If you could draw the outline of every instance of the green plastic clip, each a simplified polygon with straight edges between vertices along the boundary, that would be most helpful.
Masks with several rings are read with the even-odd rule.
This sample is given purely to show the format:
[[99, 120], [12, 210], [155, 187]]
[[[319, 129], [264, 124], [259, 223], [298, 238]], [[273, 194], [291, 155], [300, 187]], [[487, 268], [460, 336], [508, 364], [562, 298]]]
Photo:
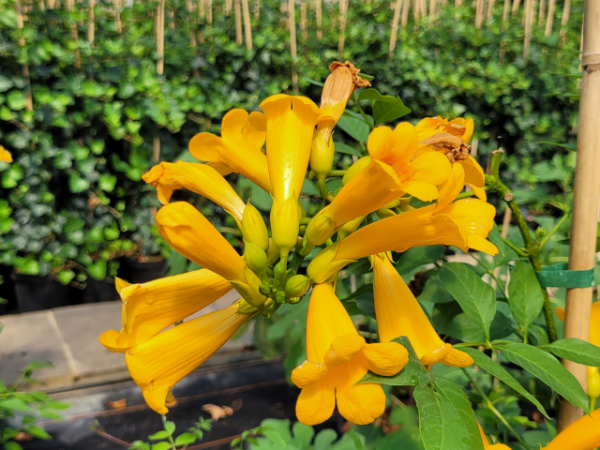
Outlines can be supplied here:
[[594, 269], [580, 270], [568, 270], [568, 264], [566, 263], [542, 267], [542, 271], [536, 272], [537, 277], [539, 282], [542, 287], [581, 288], [588, 288], [594, 286]]

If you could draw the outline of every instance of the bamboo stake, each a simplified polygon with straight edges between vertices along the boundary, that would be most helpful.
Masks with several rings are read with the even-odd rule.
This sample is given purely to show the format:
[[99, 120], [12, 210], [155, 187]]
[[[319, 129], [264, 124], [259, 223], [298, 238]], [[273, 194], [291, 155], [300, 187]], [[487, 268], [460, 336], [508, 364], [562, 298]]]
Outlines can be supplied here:
[[157, 74], [162, 75], [164, 71], [164, 38], [165, 16], [165, 0], [159, 0], [157, 9], [156, 22], [157, 29], [156, 30], [156, 41], [158, 58], [157, 65]]
[[561, 22], [561, 26], [564, 27], [567, 25], [569, 19], [570, 11], [570, 0], [565, 0], [562, 16]]
[[55, 7], [56, 0], [47, 0], [48, 4], [48, 9], [54, 9]]
[[420, 0], [420, 14], [422, 17], [426, 17], [427, 15], [428, 8], [427, 7], [427, 0]]
[[489, 0], [487, 11], [487, 18], [492, 18], [493, 16], [494, 9], [495, 5], [495, 0]]
[[297, 53], [296, 42], [295, 14], [295, 4], [294, 0], [288, 0], [288, 7], [290, 39], [290, 48], [292, 59], [292, 82], [294, 91], [298, 91], [298, 78], [296, 64]]
[[415, 23], [415, 27], [417, 27], [417, 23], [419, 19], [420, 15], [420, 0], [414, 0], [413, 11], [413, 16]]
[[243, 40], [242, 36], [242, 32], [241, 9], [241, 1], [239, 0], [235, 0], [234, 6], [235, 12], [236, 37], [236, 41], [237, 45], [242, 45]]
[[[398, 25], [400, 14], [402, 4], [402, 0], [396, 0], [393, 19], [392, 25], [390, 42], [389, 49], [389, 54], [388, 56], [391, 60], [396, 45], [398, 29]], [[408, 0], [405, 1], [408, 2]]]
[[43, 11], [44, 9], [45, 11], [45, 4], [43, 0], [40, 0], [38, 3], [38, 8]]
[[[74, 21], [72, 21], [70, 26], [71, 30], [71, 35], [75, 42], [78, 42], [78, 38], [77, 23]], [[81, 66], [80, 52], [78, 47], [74, 50], [75, 58], [75, 67], [79, 69]], [[72, 11], [74, 4], [74, 0], [68, 0], [65, 4], [66, 11]]]
[[122, 34], [122, 23], [120, 13], [121, 4], [120, 0], [113, 0], [115, 19], [118, 34]]
[[505, 0], [503, 14], [503, 22], [507, 22], [509, 18], [510, 13], [511, 1], [512, 0]]
[[456, 7], [461, 6], [462, 6], [462, 0], [455, 0], [455, 5]]
[[[597, 211], [600, 194], [600, 141], [600, 111], [598, 107], [600, 103], [600, 33], [599, 23], [600, 13], [600, 2], [596, 0], [585, 0], [584, 12], [583, 69], [577, 148], [577, 161], [575, 171], [572, 227], [571, 232], [569, 262], [569, 270], [585, 270], [595, 267], [595, 247], [597, 228]], [[575, 289], [568, 289], [565, 309], [564, 338], [578, 338], [588, 342], [589, 338], [590, 315], [594, 287]], [[562, 400], [558, 421], [558, 431], [564, 430], [567, 426], [582, 416], [583, 411]], [[564, 360], [563, 364], [578, 380], [585, 389], [587, 385], [587, 370], [585, 366]]]
[[539, 6], [538, 21], [538, 26], [541, 27], [544, 25], [545, 16], [546, 12], [545, 10], [546, 4], [546, 0], [540, 0]]
[[525, 0], [524, 6], [525, 10], [524, 14], [525, 26], [525, 32], [524, 43], [523, 56], [525, 61], [527, 61], [529, 57], [530, 45], [531, 35], [532, 21], [533, 23], [532, 16], [532, 0]]
[[307, 2], [302, 0], [301, 1], [300, 5], [301, 7], [301, 15], [300, 28], [302, 32], [302, 42], [306, 42], [308, 37], [307, 34]]
[[350, 0], [339, 0], [340, 14], [340, 26], [339, 33], [340, 33], [338, 45], [338, 53], [340, 57], [342, 56], [345, 42], [345, 36], [346, 20], [348, 1]]
[[250, 14], [248, 0], [241, 0], [242, 4], [242, 9], [244, 22], [244, 26], [246, 45], [247, 50], [252, 50], [253, 45], [252, 38], [252, 34], [250, 18]]
[[229, 16], [231, 13], [232, 8], [233, 0], [225, 0], [224, 7], [224, 12], [225, 16]]
[[88, 7], [88, 40], [91, 46], [93, 44], [95, 36], [95, 0], [89, 0]]
[[213, 16], [212, 11], [212, 0], [206, 0], [206, 18], [209, 30], [212, 29]]
[[255, 19], [258, 20], [260, 17], [260, 0], [255, 0], [253, 14]]
[[317, 35], [317, 39], [320, 41], [322, 38], [322, 0], [316, 0], [315, 7], [316, 15]]
[[206, 6], [205, 0], [199, 0], [199, 17], [201, 21], [202, 22], [203, 22], [206, 16]]
[[429, 23], [431, 24], [434, 22], [436, 13], [436, 0], [430, 0], [429, 11]]
[[556, 0], [549, 0], [548, 7], [548, 13], [546, 21], [545, 36], [549, 36], [551, 34], [553, 25], [554, 16], [555, 12]]
[[[30, 83], [30, 79], [29, 68], [27, 64], [24, 64], [22, 70], [24, 78], [25, 77], [27, 86], [26, 105], [26, 111], [32, 111], [33, 109], [32, 95]], [[23, 5], [21, 0], [16, 0], [17, 26], [19, 30], [22, 30], [24, 26]], [[25, 40], [22, 34], [18, 41], [19, 46], [25, 46]]]
[[401, 21], [402, 28], [405, 28], [407, 24], [409, 13], [410, 0], [404, 0], [403, 4], [402, 15], [402, 23]]
[[520, 6], [520, 0], [513, 0], [512, 10], [512, 14], [514, 17], [517, 13]]
[[481, 28], [483, 21], [484, 12], [483, 14], [484, 7], [484, 0], [476, 0], [476, 4], [475, 25], [477, 29]]

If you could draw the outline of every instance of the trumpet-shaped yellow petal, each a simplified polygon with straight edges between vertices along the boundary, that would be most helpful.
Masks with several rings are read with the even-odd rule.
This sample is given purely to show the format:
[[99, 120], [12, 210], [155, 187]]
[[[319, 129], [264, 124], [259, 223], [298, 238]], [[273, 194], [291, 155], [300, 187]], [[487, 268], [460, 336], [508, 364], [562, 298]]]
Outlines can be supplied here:
[[431, 152], [422, 155], [416, 158], [410, 163], [404, 166], [397, 162], [394, 168], [402, 184], [403, 191], [424, 201], [432, 201], [438, 198], [439, 193], [436, 187], [446, 181], [451, 171], [451, 166], [447, 158], [443, 155], [435, 152]]
[[418, 140], [421, 141], [425, 140], [433, 136], [438, 133], [443, 131], [443, 126], [448, 123], [447, 119], [443, 119], [439, 116], [435, 117], [430, 117], [422, 119], [415, 127], [418, 134]]
[[557, 435], [543, 450], [592, 450], [600, 446], [600, 408], [587, 415], [586, 415], [574, 422]]
[[252, 315], [237, 313], [237, 304], [228, 308], [205, 315], [176, 326], [157, 335], [146, 342], [128, 350], [126, 354], [126, 360], [129, 372], [136, 384], [142, 388], [144, 397], [149, 407], [160, 414], [165, 414], [168, 410], [165, 405], [167, 395], [175, 384], [202, 364], [211, 356], [249, 319]]
[[423, 119], [415, 126], [418, 133], [418, 140], [421, 141], [425, 140], [441, 132], [447, 133], [460, 138], [467, 144], [468, 144], [473, 134], [474, 128], [474, 123], [473, 119], [456, 118], [451, 121], [449, 121], [438, 116]]
[[11, 153], [6, 150], [5, 150], [3, 146], [0, 146], [0, 161], [9, 162], [9, 163], [14, 161], [13, 160]]
[[441, 211], [457, 197], [464, 187], [464, 178], [465, 178], [463, 166], [459, 164], [453, 164], [451, 170], [450, 175], [444, 183], [439, 186], [439, 190], [440, 194], [435, 207], [435, 211]]
[[408, 361], [407, 350], [398, 343], [382, 344], [366, 344], [364, 338], [359, 336], [347, 312], [335, 294], [331, 284], [316, 284], [310, 299], [307, 323], [307, 361], [292, 371], [292, 381], [302, 389], [296, 408], [297, 417], [304, 424], [315, 425], [326, 420], [331, 416], [335, 404], [334, 393], [337, 400], [339, 411], [347, 420], [359, 424], [370, 423], [382, 414], [385, 408], [385, 396], [380, 386], [375, 384], [354, 385], [370, 370], [382, 375], [392, 375], [399, 372]]
[[186, 188], [209, 199], [222, 207], [241, 222], [245, 206], [243, 201], [224, 178], [213, 168], [206, 164], [194, 163], [180, 161], [176, 163], [169, 163], [163, 162], [155, 166], [142, 177], [145, 182], [157, 187], [158, 198], [162, 204], [168, 203], [174, 190]]
[[511, 450], [509, 447], [503, 444], [496, 444], [490, 445], [486, 435], [481, 427], [478, 422], [478, 424], [480, 433], [484, 447], [484, 450]]
[[199, 160], [209, 162], [218, 166], [221, 173], [225, 172], [226, 167], [237, 173], [241, 174], [268, 192], [271, 192], [271, 185], [266, 157], [261, 149], [264, 143], [266, 134], [266, 124], [264, 116], [256, 111], [250, 114], [241, 109], [233, 109], [226, 114], [222, 121], [221, 138], [206, 132], [197, 134], [190, 142], [189, 149], [192, 155]]
[[397, 164], [406, 165], [412, 160], [418, 148], [418, 137], [417, 132], [414, 126], [406, 122], [402, 122], [396, 126], [393, 131], [388, 127], [383, 126], [375, 129], [370, 135], [367, 144], [368, 151], [372, 158], [393, 166]]
[[205, 268], [227, 279], [245, 282], [245, 264], [243, 260], [228, 242], [198, 210], [188, 203], [184, 202], [176, 202], [164, 206], [160, 209], [156, 216], [159, 233], [169, 244], [173, 248], [187, 258]]
[[[590, 321], [589, 342], [594, 345], [600, 347], [600, 302], [596, 302], [592, 304], [591, 311]], [[564, 308], [560, 307], [556, 307], [556, 314], [559, 319], [564, 322], [565, 312]]]
[[460, 161], [460, 163], [463, 167], [465, 172], [465, 182], [473, 186], [481, 188], [485, 187], [485, 178], [484, 171], [472, 155], [468, 155], [467, 159], [463, 161]]
[[338, 259], [334, 260], [339, 247], [339, 243], [336, 243], [325, 248], [311, 261], [307, 269], [307, 274], [314, 283], [323, 283], [327, 281], [335, 275], [340, 270], [348, 264], [354, 261], [350, 259]]
[[446, 214], [432, 214], [434, 205], [423, 208], [416, 209], [372, 223], [358, 230], [342, 240], [339, 245], [334, 261], [347, 260], [352, 260], [378, 253], [393, 250], [401, 252], [413, 247], [439, 244], [456, 246], [464, 251], [468, 250], [466, 230], [460, 229], [454, 221]]
[[457, 201], [443, 208], [440, 213], [447, 215], [463, 230], [465, 230], [468, 236], [468, 247], [493, 255], [498, 253], [497, 247], [488, 241], [486, 239], [494, 224], [495, 208], [490, 204], [477, 199], [470, 198]]
[[123, 302], [122, 309], [123, 328], [118, 335], [114, 335], [114, 330], [103, 334], [100, 338], [101, 343], [111, 350], [123, 352], [150, 339], [164, 329], [202, 309], [223, 296], [232, 289], [230, 283], [222, 277], [206, 269], [202, 269], [183, 274], [159, 279], [145, 283], [124, 286], [121, 279], [119, 293]]
[[303, 97], [293, 97], [281, 94], [266, 98], [259, 107], [265, 112], [268, 169], [272, 186], [272, 196], [281, 203], [291, 197], [297, 198], [300, 193], [306, 173], [312, 145], [313, 132], [319, 115], [319, 109], [310, 99]]
[[[408, 337], [417, 355], [423, 364], [428, 366], [441, 361], [442, 363], [451, 362], [454, 366], [465, 367], [473, 364], [472, 358], [468, 355], [455, 349], [449, 344], [444, 343], [435, 331], [421, 307], [386, 255], [373, 255], [374, 277], [374, 294], [375, 308], [379, 335], [382, 342], [388, 342], [400, 336]], [[453, 353], [451, 359], [447, 359], [452, 351]]]

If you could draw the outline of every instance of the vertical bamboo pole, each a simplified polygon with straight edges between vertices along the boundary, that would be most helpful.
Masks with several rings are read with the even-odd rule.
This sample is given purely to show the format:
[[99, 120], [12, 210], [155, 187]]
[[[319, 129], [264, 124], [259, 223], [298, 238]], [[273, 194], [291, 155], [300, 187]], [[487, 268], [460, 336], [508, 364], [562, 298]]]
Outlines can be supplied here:
[[417, 21], [419, 20], [420, 14], [420, 0], [412, 0], [414, 1], [413, 10], [413, 16], [415, 23], [415, 27], [417, 27]]
[[208, 29], [211, 30], [212, 28], [213, 17], [212, 6], [212, 1], [214, 0], [206, 0], [206, 18]]
[[88, 43], [93, 44], [95, 37], [95, 0], [89, 0], [88, 7]]
[[43, 11], [44, 9], [45, 11], [45, 4], [43, 0], [39, 0], [41, 1], [38, 1], [38, 8]]
[[495, 5], [495, 0], [489, 0], [487, 11], [487, 18], [492, 18], [493, 16], [494, 9]]
[[548, 7], [548, 13], [546, 21], [545, 34], [545, 36], [549, 36], [551, 34], [553, 25], [554, 16], [555, 12], [556, 0], [549, 0]]
[[243, 40], [242, 33], [241, 9], [241, 0], [233, 0], [235, 1], [234, 5], [236, 32], [236, 41], [237, 45], [242, 45]]
[[186, 9], [190, 17], [191, 24], [192, 26], [192, 30], [190, 34], [190, 46], [193, 47], [197, 47], [197, 41], [195, 25], [196, 25], [196, 21], [193, 13], [195, 9], [192, 0], [186, 0]]
[[[396, 0], [393, 19], [391, 31], [390, 43], [389, 48], [389, 54], [388, 56], [391, 60], [396, 45], [398, 28], [398, 24], [400, 16], [401, 8], [402, 4], [402, 0]], [[407, 1], [409, 0], [404, 0]]]
[[290, 48], [292, 59], [292, 82], [294, 91], [298, 91], [298, 78], [296, 65], [297, 51], [296, 43], [295, 8], [295, 0], [288, 0], [288, 11], [290, 38]]
[[421, 17], [426, 17], [427, 15], [428, 8], [427, 7], [427, 0], [417, 0], [420, 1], [420, 13]]
[[402, 13], [402, 23], [401, 21], [402, 29], [406, 27], [409, 15], [409, 11], [410, 1], [412, 0], [404, 0], [403, 4]]
[[307, 34], [307, 1], [301, 0], [300, 6], [301, 8], [301, 14], [300, 27], [302, 34], [302, 42], [306, 42], [308, 37]]
[[322, 0], [315, 0], [316, 21], [317, 29], [317, 39], [320, 41], [322, 38]]
[[260, 17], [260, 0], [255, 0], [254, 5], [254, 9], [253, 14], [255, 19], [258, 20]]
[[561, 26], [564, 27], [567, 25], [569, 19], [570, 11], [570, 0], [565, 0], [562, 16], [561, 22]]
[[253, 46], [252, 39], [252, 34], [250, 18], [250, 12], [249, 7], [248, 0], [241, 0], [242, 4], [242, 8], [244, 23], [244, 28], [246, 44], [246, 48], [251, 51]]
[[546, 0], [540, 0], [539, 4], [538, 21], [538, 26], [541, 27], [544, 25], [546, 11], [545, 6], [546, 8]]
[[157, 11], [157, 15], [156, 26], [157, 24], [156, 37], [157, 53], [158, 57], [157, 66], [157, 74], [162, 75], [164, 71], [164, 37], [165, 15], [165, 0], [159, 0]]
[[[22, 70], [24, 78], [25, 76], [27, 86], [26, 105], [26, 111], [32, 111], [33, 109], [32, 94], [31, 90], [29, 68], [27, 64], [24, 64]], [[24, 21], [22, 1], [20, 0], [16, 0], [17, 26], [19, 30], [22, 30], [24, 26]], [[21, 36], [18, 41], [19, 46], [25, 46], [25, 39]]]
[[339, 38], [338, 47], [338, 53], [340, 57], [342, 56], [345, 42], [345, 33], [347, 13], [348, 0], [339, 0], [340, 16]]
[[505, 0], [503, 14], [503, 22], [507, 22], [509, 18], [511, 5], [511, 0]]
[[463, 3], [462, 0], [455, 0], [455, 5], [456, 7], [461, 6], [462, 6]]
[[532, 12], [533, 6], [532, 4], [533, 0], [525, 0], [524, 7], [525, 32], [523, 54], [524, 60], [527, 61], [529, 57], [530, 45], [532, 26]]
[[430, 0], [429, 11], [429, 23], [431, 24], [434, 22], [436, 13], [436, 0]]
[[481, 28], [483, 22], [484, 12], [484, 0], [476, 0], [475, 25], [477, 29]]
[[512, 14], [514, 17], [517, 13], [520, 6], [521, 0], [513, 0], [512, 10]]
[[115, 19], [118, 34], [122, 34], [122, 24], [120, 12], [121, 6], [121, 0], [113, 0], [113, 5], [114, 9]]
[[224, 5], [224, 14], [228, 17], [231, 13], [233, 2], [233, 0], [225, 0]]
[[[75, 42], [78, 42], [78, 36], [77, 25], [76, 21], [71, 20], [71, 35]], [[81, 61], [79, 48], [77, 47], [74, 52], [75, 56], [75, 67], [79, 69], [81, 66]], [[74, 4], [74, 0], [68, 0], [65, 4], [66, 11], [72, 11]]]
[[[596, 0], [585, 0], [584, 12], [583, 69], [579, 121], [577, 160], [575, 171], [573, 213], [570, 244], [569, 270], [585, 270], [595, 267], [595, 247], [597, 228], [597, 211], [600, 194], [600, 130], [598, 126], [600, 120], [600, 46], [600, 2]], [[590, 316], [593, 292], [593, 287], [576, 289], [568, 289], [565, 309], [564, 338], [578, 338], [588, 342], [589, 336]], [[559, 432], [583, 415], [583, 411], [562, 400], [558, 421]], [[585, 366], [564, 360], [563, 364], [579, 381], [584, 388], [587, 386], [587, 370]]]

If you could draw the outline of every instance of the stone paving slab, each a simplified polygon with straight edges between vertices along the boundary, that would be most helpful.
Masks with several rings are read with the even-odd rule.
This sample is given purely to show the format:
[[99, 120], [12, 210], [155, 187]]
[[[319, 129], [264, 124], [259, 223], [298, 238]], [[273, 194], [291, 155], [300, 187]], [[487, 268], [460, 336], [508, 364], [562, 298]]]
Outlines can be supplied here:
[[[52, 363], [53, 367], [36, 370], [33, 377], [43, 383], [42, 389], [53, 389], [89, 383], [129, 379], [124, 354], [109, 352], [99, 343], [98, 338], [101, 333], [111, 328], [118, 330], [122, 327], [120, 300], [100, 303], [79, 305], [11, 316], [0, 316], [0, 323], [5, 326], [0, 335], [0, 379], [10, 383], [18, 381], [19, 371], [23, 369], [34, 359]], [[243, 352], [245, 348], [251, 345], [252, 333], [250, 328], [241, 338], [227, 343], [204, 365], [208, 366], [220, 364], [231, 359], [229, 355]], [[189, 318], [194, 318], [231, 305], [240, 296], [233, 290], [206, 308]]]

